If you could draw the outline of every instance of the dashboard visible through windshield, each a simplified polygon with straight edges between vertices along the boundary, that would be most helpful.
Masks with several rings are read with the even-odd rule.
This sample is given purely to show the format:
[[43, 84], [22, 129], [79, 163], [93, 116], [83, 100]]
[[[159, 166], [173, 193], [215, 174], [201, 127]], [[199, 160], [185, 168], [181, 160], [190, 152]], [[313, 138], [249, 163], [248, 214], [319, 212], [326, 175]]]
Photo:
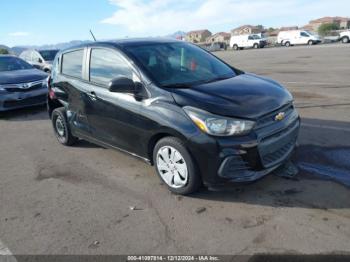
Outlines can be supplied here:
[[234, 70], [221, 61], [197, 46], [177, 42], [173, 43], [162, 43], [150, 44], [139, 46], [132, 46], [126, 47], [127, 53], [133, 57], [140, 66], [144, 69], [151, 79], [161, 86], [164, 87], [183, 87], [203, 83], [234, 77], [236, 74]]

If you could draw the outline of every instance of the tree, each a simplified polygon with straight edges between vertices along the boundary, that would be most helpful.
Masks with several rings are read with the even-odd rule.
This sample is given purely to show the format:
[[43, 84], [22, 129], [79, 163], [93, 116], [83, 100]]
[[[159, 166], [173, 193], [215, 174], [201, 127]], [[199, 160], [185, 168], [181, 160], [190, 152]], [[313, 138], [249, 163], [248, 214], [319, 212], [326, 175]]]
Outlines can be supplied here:
[[339, 25], [335, 23], [324, 23], [326, 24], [322, 24], [318, 29], [318, 34], [322, 36], [324, 36], [328, 35], [331, 31], [335, 30], [339, 30]]
[[9, 51], [8, 50], [4, 48], [0, 48], [0, 54], [9, 54]]

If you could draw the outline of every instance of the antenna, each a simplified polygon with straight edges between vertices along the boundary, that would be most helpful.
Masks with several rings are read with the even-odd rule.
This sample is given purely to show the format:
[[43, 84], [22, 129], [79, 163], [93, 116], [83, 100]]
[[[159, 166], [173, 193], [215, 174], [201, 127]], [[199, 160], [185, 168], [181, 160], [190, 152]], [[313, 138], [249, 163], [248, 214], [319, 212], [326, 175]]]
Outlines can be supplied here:
[[96, 39], [91, 29], [90, 28], [90, 32], [92, 36], [92, 37], [96, 43]]

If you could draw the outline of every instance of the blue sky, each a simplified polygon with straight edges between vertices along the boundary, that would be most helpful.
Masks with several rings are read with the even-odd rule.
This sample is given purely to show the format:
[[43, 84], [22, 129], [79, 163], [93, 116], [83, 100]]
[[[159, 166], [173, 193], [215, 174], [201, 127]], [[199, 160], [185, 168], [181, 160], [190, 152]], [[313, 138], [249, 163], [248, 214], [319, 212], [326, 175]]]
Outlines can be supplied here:
[[261, 24], [274, 27], [306, 24], [309, 20], [324, 16], [350, 16], [350, 0], [342, 0], [241, 0], [87, 0], [1, 0], [0, 11], [0, 43], [11, 46], [18, 45], [32, 45], [51, 44], [73, 40], [83, 40], [90, 39], [89, 29], [92, 29], [98, 39], [105, 39], [146, 36], [159, 36], [169, 34], [179, 30], [186, 31], [207, 28], [213, 32], [226, 31], [243, 24]]

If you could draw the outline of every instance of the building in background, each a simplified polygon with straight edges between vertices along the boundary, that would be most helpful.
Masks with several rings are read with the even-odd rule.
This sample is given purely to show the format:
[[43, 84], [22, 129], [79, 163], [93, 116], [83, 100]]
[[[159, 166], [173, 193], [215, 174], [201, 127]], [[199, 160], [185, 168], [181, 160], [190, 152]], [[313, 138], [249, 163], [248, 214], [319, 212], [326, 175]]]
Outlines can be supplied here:
[[186, 41], [188, 41], [194, 43], [203, 43], [207, 41], [205, 40], [213, 34], [208, 30], [206, 29], [202, 30], [199, 30], [191, 31], [186, 34]]
[[206, 40], [207, 43], [226, 43], [224, 44], [229, 45], [231, 35], [230, 33], [222, 32], [218, 32], [213, 35], [209, 36]]
[[231, 34], [234, 35], [240, 35], [253, 34], [257, 34], [264, 33], [265, 32], [264, 27], [260, 25], [256, 26], [248, 25], [245, 25], [238, 27], [231, 30]]
[[335, 16], [337, 17], [323, 17], [318, 19], [312, 20], [308, 24], [303, 27], [303, 29], [315, 32], [318, 32], [319, 27], [324, 24], [336, 24], [338, 25], [340, 29], [346, 29], [350, 28], [350, 18], [348, 17], [341, 17]]

